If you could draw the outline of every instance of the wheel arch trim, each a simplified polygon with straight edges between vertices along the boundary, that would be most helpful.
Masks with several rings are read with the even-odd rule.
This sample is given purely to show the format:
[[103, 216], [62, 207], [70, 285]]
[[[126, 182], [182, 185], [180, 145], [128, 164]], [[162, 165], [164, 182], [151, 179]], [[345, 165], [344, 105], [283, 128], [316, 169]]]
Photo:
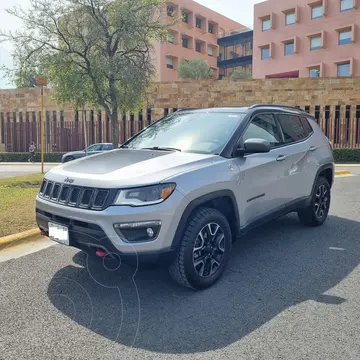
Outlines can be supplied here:
[[184, 210], [179, 223], [177, 227], [171, 247], [173, 249], [178, 247], [181, 241], [183, 233], [186, 227], [189, 218], [191, 214], [196, 208], [209, 201], [224, 197], [228, 197], [231, 201], [234, 209], [235, 214], [235, 223], [236, 235], [240, 234], [240, 220], [239, 211], [234, 193], [231, 190], [228, 189], [224, 190], [220, 190], [209, 193], [196, 198], [189, 203]]

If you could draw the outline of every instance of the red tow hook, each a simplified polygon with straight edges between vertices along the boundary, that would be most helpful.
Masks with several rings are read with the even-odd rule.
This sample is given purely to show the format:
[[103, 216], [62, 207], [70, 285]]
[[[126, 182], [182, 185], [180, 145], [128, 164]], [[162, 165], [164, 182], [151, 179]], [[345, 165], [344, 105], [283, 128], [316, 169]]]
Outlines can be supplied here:
[[96, 252], [96, 256], [101, 257], [106, 257], [108, 254], [104, 251], [100, 249], [99, 248]]

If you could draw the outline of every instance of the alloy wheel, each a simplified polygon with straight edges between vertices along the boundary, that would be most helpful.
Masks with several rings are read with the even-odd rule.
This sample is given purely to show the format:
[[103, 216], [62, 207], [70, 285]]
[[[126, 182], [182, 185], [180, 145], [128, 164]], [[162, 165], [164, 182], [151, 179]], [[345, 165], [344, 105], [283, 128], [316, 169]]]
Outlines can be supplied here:
[[225, 253], [225, 235], [223, 230], [219, 224], [215, 223], [207, 223], [200, 231], [197, 236], [193, 250], [193, 264], [196, 271], [200, 276], [205, 278], [214, 275], [220, 267]]
[[315, 214], [318, 219], [322, 219], [327, 213], [329, 205], [329, 201], [328, 190], [325, 185], [320, 185], [316, 193], [315, 197], [314, 210]]

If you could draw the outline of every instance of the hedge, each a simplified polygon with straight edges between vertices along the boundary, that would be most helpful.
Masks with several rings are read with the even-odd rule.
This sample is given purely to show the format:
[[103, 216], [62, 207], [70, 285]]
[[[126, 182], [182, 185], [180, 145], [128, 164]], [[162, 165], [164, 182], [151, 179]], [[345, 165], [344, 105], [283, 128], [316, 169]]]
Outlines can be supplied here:
[[333, 150], [335, 162], [340, 164], [343, 163], [360, 163], [360, 148], [346, 149], [348, 148], [337, 148]]
[[[337, 148], [333, 150], [334, 154], [335, 163], [360, 163], [360, 148], [349, 149], [343, 148]], [[0, 162], [27, 162], [29, 158], [29, 153], [17, 153], [9, 152], [7, 153], [0, 153]], [[45, 162], [61, 162], [61, 158], [64, 153], [45, 153]], [[37, 152], [36, 157], [36, 162], [41, 162], [41, 154]]]
[[[4, 153], [0, 153], [0, 162], [28, 162], [29, 156], [30, 158], [30, 153], [28, 152], [8, 152]], [[61, 158], [64, 153], [56, 152], [52, 152], [54, 153], [45, 153], [44, 156], [44, 161], [47, 162], [61, 162]], [[36, 157], [35, 161], [37, 162], [41, 162], [41, 153], [36, 153]]]

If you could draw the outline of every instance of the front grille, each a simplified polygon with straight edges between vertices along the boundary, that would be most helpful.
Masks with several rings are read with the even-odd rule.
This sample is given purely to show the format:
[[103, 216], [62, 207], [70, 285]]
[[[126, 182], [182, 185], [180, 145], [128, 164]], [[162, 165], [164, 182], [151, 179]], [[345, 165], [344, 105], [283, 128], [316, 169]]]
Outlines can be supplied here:
[[44, 180], [40, 188], [39, 197], [50, 201], [73, 207], [79, 207], [84, 209], [101, 210], [105, 209], [107, 206], [111, 205], [113, 199], [116, 195], [117, 191], [116, 189], [110, 190], [85, 187], [81, 187], [58, 183], [55, 183], [50, 181]]
[[63, 186], [61, 192], [59, 199], [60, 202], [65, 203], [67, 202], [69, 193], [70, 193], [70, 187], [68, 186]]
[[93, 189], [88, 189], [84, 190], [83, 194], [82, 194], [80, 206], [83, 207], [88, 207], [92, 198], [94, 191]]
[[61, 186], [60, 184], [56, 183], [53, 188], [52, 194], [51, 197], [52, 200], [57, 200], [59, 195], [59, 193]]
[[109, 192], [105, 190], [99, 190], [96, 195], [94, 203], [94, 207], [98, 208], [102, 208], [104, 205], [107, 199]]
[[81, 190], [80, 188], [76, 187], [72, 188], [72, 189], [69, 201], [69, 205], [73, 205], [73, 206], [77, 204], [78, 202]]
[[46, 190], [45, 191], [44, 196], [48, 198], [48, 196], [49, 198], [52, 191], [53, 187], [53, 183], [52, 182], [48, 182], [46, 186]]

